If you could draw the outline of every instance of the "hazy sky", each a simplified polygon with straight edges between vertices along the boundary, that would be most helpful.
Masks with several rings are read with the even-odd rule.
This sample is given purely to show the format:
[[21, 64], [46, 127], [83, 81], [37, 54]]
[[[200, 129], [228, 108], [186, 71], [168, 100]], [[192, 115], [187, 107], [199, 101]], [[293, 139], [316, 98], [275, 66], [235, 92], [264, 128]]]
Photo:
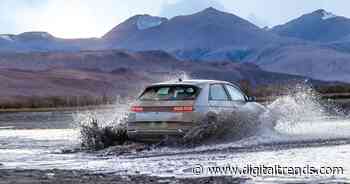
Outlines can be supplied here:
[[301, 15], [322, 8], [335, 14], [350, 17], [350, 0], [206, 0], [107, 0], [1, 0], [0, 9], [0, 33], [11, 33], [15, 34], [27, 31], [46, 31], [56, 36], [65, 38], [88, 37], [99, 37], [127, 18], [136, 14], [147, 14], [170, 17], [183, 14], [189, 14], [211, 6], [221, 10], [233, 13], [243, 18], [255, 19], [263, 25], [271, 26], [284, 23]]

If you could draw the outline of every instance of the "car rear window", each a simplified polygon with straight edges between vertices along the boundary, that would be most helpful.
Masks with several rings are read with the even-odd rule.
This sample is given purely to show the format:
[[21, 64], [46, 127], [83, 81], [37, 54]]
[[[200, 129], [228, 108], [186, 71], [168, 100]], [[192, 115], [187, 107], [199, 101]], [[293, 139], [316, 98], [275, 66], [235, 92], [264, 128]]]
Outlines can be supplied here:
[[180, 85], [178, 86], [153, 86], [146, 89], [139, 98], [140, 100], [151, 101], [163, 101], [182, 100], [193, 100], [197, 97], [199, 92], [199, 88], [194, 86]]

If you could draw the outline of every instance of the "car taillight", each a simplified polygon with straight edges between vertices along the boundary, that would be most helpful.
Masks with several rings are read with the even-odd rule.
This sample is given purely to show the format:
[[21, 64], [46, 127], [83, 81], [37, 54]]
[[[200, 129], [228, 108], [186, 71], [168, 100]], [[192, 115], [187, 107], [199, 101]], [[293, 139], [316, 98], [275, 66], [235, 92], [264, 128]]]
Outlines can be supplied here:
[[173, 111], [176, 112], [192, 112], [194, 110], [192, 106], [177, 106], [173, 108]]
[[132, 106], [131, 109], [132, 112], [143, 112], [143, 107], [137, 106]]

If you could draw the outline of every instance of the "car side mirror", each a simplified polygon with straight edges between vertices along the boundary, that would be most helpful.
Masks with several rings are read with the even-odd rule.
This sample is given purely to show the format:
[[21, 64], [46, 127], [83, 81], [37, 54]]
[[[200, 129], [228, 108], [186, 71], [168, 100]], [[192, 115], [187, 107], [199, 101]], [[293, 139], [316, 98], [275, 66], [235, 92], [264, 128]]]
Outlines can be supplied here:
[[247, 100], [247, 102], [256, 102], [256, 97], [248, 97]]

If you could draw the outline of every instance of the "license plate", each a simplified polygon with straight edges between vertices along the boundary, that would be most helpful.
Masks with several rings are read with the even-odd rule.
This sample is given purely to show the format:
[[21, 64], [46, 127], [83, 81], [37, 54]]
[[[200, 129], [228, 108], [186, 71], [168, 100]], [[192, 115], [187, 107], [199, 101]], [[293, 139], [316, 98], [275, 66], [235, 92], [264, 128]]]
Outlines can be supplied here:
[[136, 121], [181, 121], [182, 117], [182, 113], [176, 113], [158, 112], [147, 112], [145, 113], [137, 113], [136, 116]]

